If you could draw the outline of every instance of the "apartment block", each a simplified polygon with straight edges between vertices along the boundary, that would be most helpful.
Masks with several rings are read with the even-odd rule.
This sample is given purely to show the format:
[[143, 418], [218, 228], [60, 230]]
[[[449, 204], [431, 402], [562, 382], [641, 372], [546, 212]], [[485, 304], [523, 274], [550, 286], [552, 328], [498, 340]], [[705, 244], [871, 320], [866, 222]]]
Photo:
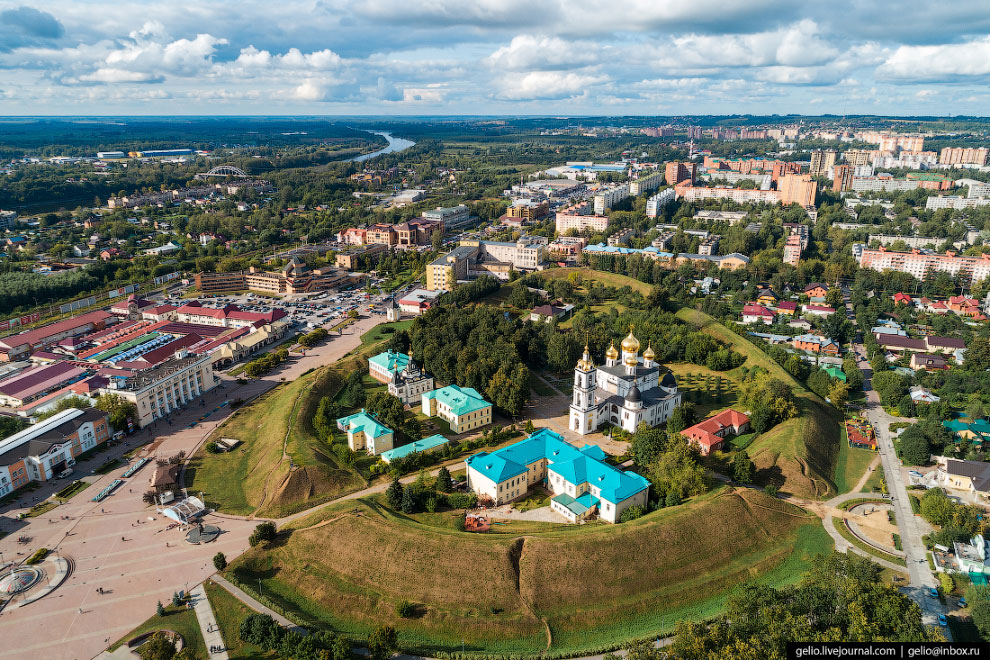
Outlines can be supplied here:
[[796, 203], [804, 207], [814, 206], [817, 190], [817, 182], [815, 182], [810, 174], [801, 175], [793, 174], [783, 175], [778, 183], [778, 190], [780, 194], [780, 202], [784, 205]]
[[834, 150], [814, 150], [811, 155], [810, 174], [813, 176], [826, 176], [830, 169], [834, 167], [837, 160], [838, 153]]
[[945, 272], [951, 275], [959, 275], [973, 282], [982, 280], [990, 274], [990, 255], [972, 256], [962, 256], [950, 251], [943, 254], [930, 253], [913, 250], [909, 252], [893, 252], [882, 247], [878, 249], [864, 249], [860, 258], [860, 266], [878, 271], [890, 270], [907, 273], [922, 281], [932, 273]]
[[555, 221], [555, 228], [558, 233], [563, 233], [569, 230], [574, 229], [580, 232], [587, 228], [597, 232], [605, 231], [608, 224], [608, 217], [594, 212], [594, 207], [586, 201], [568, 207], [557, 211]]
[[959, 147], [947, 147], [942, 149], [939, 155], [939, 163], [946, 165], [977, 165], [981, 166], [986, 164], [990, 150], [987, 148]]
[[629, 197], [630, 193], [630, 189], [628, 184], [623, 184], [606, 188], [596, 193], [593, 198], [595, 214], [602, 215], [606, 214], [617, 204]]
[[697, 164], [692, 162], [671, 162], [666, 164], [665, 169], [665, 180], [668, 185], [673, 186], [685, 181], [689, 181], [693, 184], [696, 179], [697, 173]]

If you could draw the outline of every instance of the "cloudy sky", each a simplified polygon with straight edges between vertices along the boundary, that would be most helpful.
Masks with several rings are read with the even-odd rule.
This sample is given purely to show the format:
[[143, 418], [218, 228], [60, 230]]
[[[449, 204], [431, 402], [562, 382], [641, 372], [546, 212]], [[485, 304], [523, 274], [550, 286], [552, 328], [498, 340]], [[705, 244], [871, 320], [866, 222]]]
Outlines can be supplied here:
[[841, 0], [812, 3], [770, 0], [268, 0], [157, 0], [51, 0], [23, 3], [0, 0], [0, 114], [688, 114], [773, 113], [988, 114], [990, 67], [990, 13], [985, 2], [965, 0], [950, 3]]

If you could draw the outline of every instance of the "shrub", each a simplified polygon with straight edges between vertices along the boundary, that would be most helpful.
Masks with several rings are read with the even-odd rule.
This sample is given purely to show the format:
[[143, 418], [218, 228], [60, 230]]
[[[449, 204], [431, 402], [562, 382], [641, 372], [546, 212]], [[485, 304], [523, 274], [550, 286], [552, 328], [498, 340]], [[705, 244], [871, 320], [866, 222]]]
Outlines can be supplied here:
[[401, 618], [410, 618], [415, 612], [415, 607], [413, 603], [403, 600], [396, 604], [395, 609], [397, 615]]
[[647, 511], [645, 507], [641, 506], [630, 506], [621, 513], [619, 518], [619, 522], [622, 523], [634, 520], [643, 516]]
[[249, 538], [249, 544], [254, 547], [262, 543], [266, 543], [275, 539], [277, 531], [274, 522], [266, 522], [258, 525], [257, 526]]
[[478, 496], [474, 493], [451, 493], [446, 496], [447, 505], [451, 508], [456, 509], [473, 509], [478, 503]]
[[40, 548], [24, 562], [27, 565], [31, 565], [39, 563], [45, 559], [49, 552], [48, 548]]
[[213, 565], [217, 571], [224, 571], [227, 565], [227, 561], [225, 556], [223, 552], [218, 552], [213, 558]]
[[205, 446], [206, 451], [211, 454], [216, 454], [220, 453], [219, 447], [215, 441], [209, 441]]

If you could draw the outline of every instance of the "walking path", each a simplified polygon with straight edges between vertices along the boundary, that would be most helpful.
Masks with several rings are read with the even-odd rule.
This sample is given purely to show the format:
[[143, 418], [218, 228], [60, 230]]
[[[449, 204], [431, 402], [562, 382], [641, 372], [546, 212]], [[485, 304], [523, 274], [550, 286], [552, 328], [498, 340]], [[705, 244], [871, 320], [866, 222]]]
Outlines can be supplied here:
[[269, 615], [282, 626], [292, 631], [295, 631], [305, 635], [309, 632], [304, 628], [294, 623], [285, 617], [264, 605], [217, 573], [213, 575], [209, 578], [222, 587], [244, 604], [258, 612]]
[[207, 649], [207, 657], [211, 660], [229, 660], [224, 641], [211, 606], [207, 597], [203, 584], [198, 584], [190, 593], [190, 597]]

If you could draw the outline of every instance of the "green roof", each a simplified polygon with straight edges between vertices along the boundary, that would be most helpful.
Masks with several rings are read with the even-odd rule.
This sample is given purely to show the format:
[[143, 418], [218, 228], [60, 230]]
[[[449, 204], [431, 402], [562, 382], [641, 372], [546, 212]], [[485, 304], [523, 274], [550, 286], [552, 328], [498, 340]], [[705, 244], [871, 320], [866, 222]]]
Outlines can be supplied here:
[[373, 438], [378, 438], [394, 432], [379, 422], [375, 416], [371, 413], [366, 413], [363, 409], [359, 412], [337, 420], [338, 428], [344, 431], [353, 432], [363, 431], [366, 436]]
[[574, 514], [578, 516], [584, 515], [592, 507], [597, 506], [599, 502], [597, 498], [593, 497], [589, 492], [581, 494], [577, 499], [565, 493], [553, 497], [552, 500], [565, 507]]
[[842, 382], [846, 382], [847, 378], [844, 372], [840, 368], [833, 366], [829, 366], [825, 367], [820, 368], [827, 373], [831, 377], [839, 380]]
[[459, 416], [489, 407], [491, 404], [484, 399], [481, 394], [471, 387], [460, 387], [456, 385], [450, 385], [443, 388], [437, 389], [423, 395], [427, 399], [435, 399], [449, 407], [455, 415]]
[[369, 362], [376, 365], [389, 372], [396, 371], [403, 371], [410, 362], [410, 357], [406, 354], [390, 350], [376, 355], [370, 358]]
[[447, 444], [448, 440], [440, 434], [436, 434], [427, 438], [410, 443], [381, 453], [381, 459], [386, 462], [390, 462], [395, 459], [404, 457], [414, 453], [423, 452], [428, 451]]

